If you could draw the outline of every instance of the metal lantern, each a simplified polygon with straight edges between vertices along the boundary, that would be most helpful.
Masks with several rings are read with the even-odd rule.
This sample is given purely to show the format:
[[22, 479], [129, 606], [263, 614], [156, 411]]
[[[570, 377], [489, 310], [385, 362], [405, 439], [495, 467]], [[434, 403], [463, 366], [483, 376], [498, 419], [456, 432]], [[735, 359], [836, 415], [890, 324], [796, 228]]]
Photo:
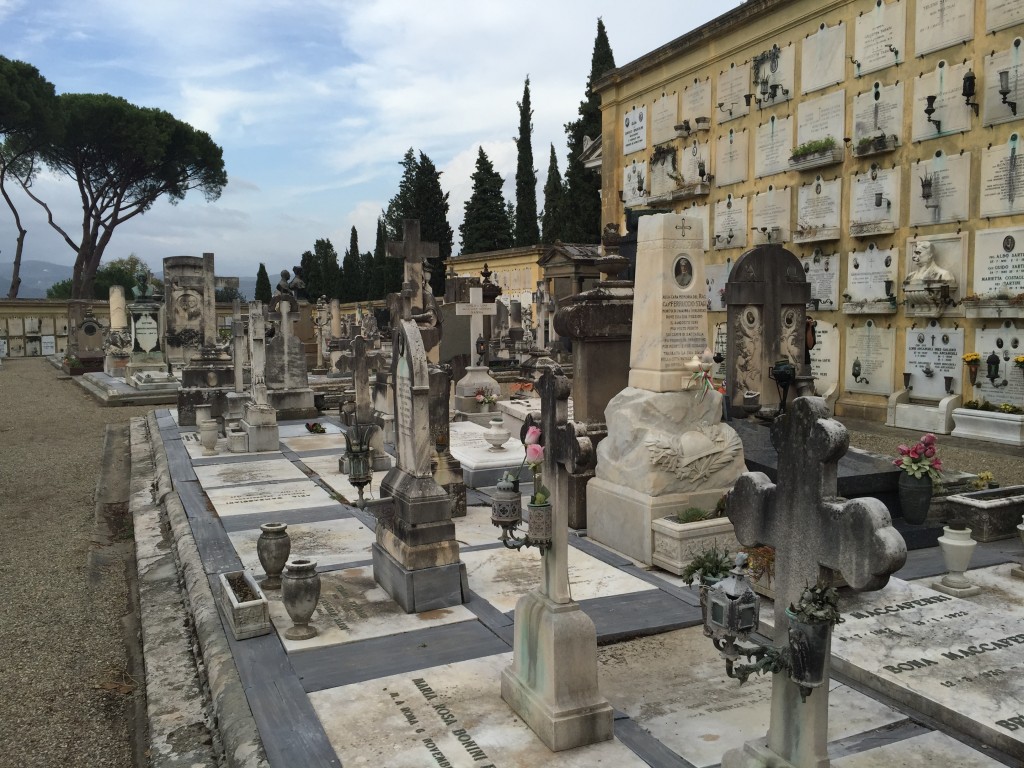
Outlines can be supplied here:
[[492, 509], [491, 520], [492, 524], [502, 528], [502, 534], [504, 538], [522, 522], [522, 500], [517, 481], [503, 478], [498, 483], [491, 502]]
[[987, 378], [994, 383], [1000, 376], [1001, 361], [999, 355], [994, 352], [987, 357], [986, 362], [987, 371], [986, 378]]
[[375, 424], [366, 424], [362, 425], [355, 423], [345, 431], [346, 451], [346, 457], [348, 464], [348, 480], [357, 489], [359, 496], [355, 506], [362, 508], [366, 505], [363, 497], [364, 489], [372, 480], [370, 441], [380, 428]]
[[749, 634], [758, 629], [760, 601], [746, 577], [746, 554], [740, 553], [729, 576], [716, 584], [708, 587], [702, 595], [702, 602], [706, 602], [706, 609], [704, 613], [705, 633], [716, 640], [746, 639]]
[[530, 544], [539, 548], [542, 552], [551, 545], [553, 532], [553, 506], [549, 503], [539, 505], [529, 504], [529, 515], [527, 539]]

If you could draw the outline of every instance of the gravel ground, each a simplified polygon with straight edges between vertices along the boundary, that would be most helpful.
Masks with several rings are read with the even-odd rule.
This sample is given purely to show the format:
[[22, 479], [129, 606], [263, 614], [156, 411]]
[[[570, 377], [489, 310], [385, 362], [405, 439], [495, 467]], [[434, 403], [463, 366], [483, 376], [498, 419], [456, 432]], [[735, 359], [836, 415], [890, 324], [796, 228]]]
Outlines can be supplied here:
[[[147, 407], [101, 408], [92, 397], [42, 359], [5, 360], [0, 371], [0, 527], [0, 576], [4, 603], [0, 631], [0, 768], [132, 767], [132, 758], [128, 718], [136, 685], [127, 674], [120, 619], [129, 610], [128, 587], [123, 568], [115, 566], [93, 569], [86, 564], [95, 529], [94, 494], [102, 457], [104, 429], [107, 423], [126, 424], [131, 417], [146, 414]], [[1003, 485], [1024, 482], [1024, 452], [1020, 449], [939, 436], [940, 455], [949, 468], [972, 472], [991, 471]], [[852, 446], [892, 456], [898, 444], [917, 440], [917, 432], [887, 428], [876, 423], [849, 422]]]
[[120, 619], [129, 609], [127, 580], [122, 565], [90, 568], [87, 561], [95, 526], [94, 495], [101, 462], [105, 424], [125, 422], [150, 410], [142, 407], [101, 408], [90, 395], [42, 359], [4, 360], [0, 373], [0, 582], [3, 586], [0, 637], [0, 766], [15, 768], [132, 767], [128, 714], [136, 686], [127, 674]]

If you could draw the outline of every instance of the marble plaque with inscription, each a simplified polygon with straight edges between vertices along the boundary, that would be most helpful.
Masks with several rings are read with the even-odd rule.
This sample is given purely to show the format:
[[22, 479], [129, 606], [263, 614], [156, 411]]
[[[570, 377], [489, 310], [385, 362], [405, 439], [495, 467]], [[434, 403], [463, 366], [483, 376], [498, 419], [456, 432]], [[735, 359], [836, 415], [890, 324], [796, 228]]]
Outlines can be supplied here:
[[725, 199], [715, 202], [715, 230], [714, 245], [715, 249], [736, 248], [745, 248], [747, 244], [747, 202], [746, 198], [729, 196]]
[[627, 155], [647, 148], [647, 109], [646, 104], [638, 107], [634, 107], [623, 115], [623, 153]]
[[847, 329], [846, 340], [844, 375], [844, 388], [851, 392], [870, 394], [889, 395], [892, 391], [895, 350], [895, 330], [881, 327], [869, 319], [864, 326]]
[[782, 117], [772, 115], [767, 121], [758, 126], [755, 133], [754, 173], [757, 178], [788, 171], [788, 162], [793, 146], [793, 121], [790, 116]]
[[980, 215], [984, 217], [1001, 216], [1024, 213], [1024, 159], [1021, 155], [1022, 146], [1019, 133], [1014, 133], [1006, 144], [982, 148], [980, 198]]
[[874, 234], [886, 234], [894, 231], [894, 223], [898, 220], [900, 208], [901, 178], [901, 168], [882, 168], [874, 167], [869, 172], [857, 174], [851, 186], [850, 215], [850, 223], [851, 234], [862, 237]]
[[815, 232], [836, 229], [840, 226], [840, 217], [842, 197], [842, 179], [826, 180], [819, 176], [813, 182], [802, 186], [798, 189], [797, 200], [797, 236], [802, 239], [806, 237], [813, 238]]
[[866, 249], [850, 252], [847, 260], [846, 293], [849, 297], [848, 301], [853, 303], [888, 302], [889, 296], [894, 296], [895, 287], [899, 266], [899, 258], [898, 249], [880, 249], [872, 242]]
[[828, 397], [838, 389], [840, 382], [840, 334], [838, 329], [833, 323], [815, 319], [815, 346], [810, 350], [811, 364], [811, 370], [814, 381], [815, 395], [822, 397]]
[[[913, 178], [909, 182], [910, 200], [909, 222], [911, 226], [963, 221], [969, 219], [970, 166], [971, 153], [947, 155], [939, 151], [932, 157], [909, 167]], [[930, 181], [931, 198], [927, 200], [922, 196]]]
[[862, 140], [876, 137], [883, 134], [887, 137], [896, 136], [898, 141], [903, 132], [903, 110], [904, 84], [900, 82], [886, 87], [876, 81], [869, 90], [854, 97], [853, 108], [853, 141], [855, 149]]
[[973, 292], [983, 298], [1009, 298], [1024, 292], [1024, 226], [1011, 228], [975, 231], [975, 237], [973, 272]]
[[791, 203], [792, 196], [789, 188], [775, 188], [770, 185], [767, 191], [755, 193], [752, 203], [752, 232], [755, 243], [777, 243], [789, 241], [790, 237]]
[[682, 119], [689, 120], [692, 127], [696, 128], [696, 120], [701, 119], [710, 119], [713, 110], [710, 77], [702, 80], [695, 78], [692, 83], [688, 83], [682, 93], [681, 98]]
[[918, 0], [915, 8], [916, 16], [914, 49], [915, 55], [919, 56], [974, 38], [974, 12], [975, 0]]
[[[981, 354], [980, 372], [974, 390], [975, 398], [999, 404], [1005, 402], [1024, 407], [1024, 376], [1019, 368], [1013, 362], [1015, 357], [1024, 353], [1024, 331], [1010, 321], [1004, 321], [996, 328], [980, 328], [975, 331], [975, 350]], [[994, 383], [987, 378], [987, 359], [994, 354], [999, 360], [999, 375]]]
[[923, 328], [906, 330], [904, 372], [910, 372], [913, 398], [918, 399], [930, 399], [939, 400], [947, 395], [945, 377], [951, 376], [957, 390], [962, 376], [964, 340], [964, 329], [942, 327], [934, 319]]
[[840, 260], [838, 253], [822, 254], [816, 252], [813, 256], [799, 257], [808, 281], [811, 285], [811, 300], [808, 304], [808, 308], [817, 311], [833, 311], [838, 309], [839, 295], [839, 282]]
[[[977, 89], [984, 92], [981, 98], [981, 117], [983, 125], [990, 125], [1018, 121], [1024, 113], [1024, 45], [1019, 36], [1010, 47], [1004, 50], [992, 52], [983, 58], [983, 71], [977, 82]], [[1001, 72], [1006, 72], [1006, 83], [1007, 91], [1005, 100], [1000, 92], [1001, 88]], [[1017, 115], [1011, 107], [1010, 102], [1017, 104]], [[1024, 9], [1024, 2], [1019, 5]]]
[[987, 34], [1016, 24], [1024, 23], [1024, 5], [1018, 0], [985, 0], [985, 29]]
[[643, 201], [647, 195], [648, 178], [647, 161], [643, 160], [634, 160], [626, 165], [623, 170], [623, 198], [625, 205], [637, 204]]
[[657, 148], [652, 156], [650, 166], [650, 193], [652, 197], [664, 196], [675, 190], [678, 186], [677, 179], [682, 178], [678, 171], [678, 151], [672, 145], [665, 145]]
[[716, 144], [715, 181], [719, 187], [739, 182], [745, 181], [747, 177], [748, 149], [748, 134], [746, 130], [736, 131], [730, 129], [728, 133], [718, 138]]
[[819, 25], [818, 31], [807, 36], [802, 42], [801, 71], [801, 92], [805, 94], [814, 91], [843, 82], [845, 78], [846, 52], [846, 26], [841, 22], [831, 28], [824, 23]]
[[704, 164], [706, 174], [712, 173], [710, 143], [710, 139], [702, 142], [695, 138], [690, 138], [683, 144], [681, 160], [681, 173], [684, 184], [691, 184], [700, 180], [699, 166], [702, 161]]
[[676, 137], [675, 126], [677, 122], [678, 93], [673, 92], [668, 94], [663, 93], [661, 98], [654, 101], [651, 108], [651, 143], [657, 145], [670, 141]]
[[707, 287], [708, 311], [724, 311], [728, 308], [725, 303], [724, 291], [731, 269], [731, 260], [723, 264], [705, 264], [705, 279]]
[[845, 134], [845, 90], [841, 90], [801, 102], [798, 107], [796, 141], [798, 146], [808, 142], [832, 138], [840, 145]]
[[744, 97], [749, 91], [750, 68], [745, 65], [732, 65], [727, 69], [721, 72], [718, 78], [717, 91], [718, 112], [716, 117], [719, 124], [747, 115], [751, 109], [747, 105]]
[[878, 0], [872, 8], [857, 17], [855, 24], [854, 64], [854, 72], [857, 77], [903, 62], [906, 54], [906, 8], [909, 0], [896, 0], [890, 2]]
[[[768, 55], [765, 61], [759, 68], [756, 63], [752, 65], [751, 80], [749, 84], [750, 92], [763, 99], [760, 105], [762, 109], [777, 105], [793, 99], [795, 92], [795, 47], [790, 44], [775, 49], [773, 57], [771, 50], [762, 51], [762, 56]], [[761, 84], [766, 79], [769, 87], [775, 86], [775, 94], [772, 98], [770, 91], [767, 98], [762, 97], [760, 91]]]
[[44, 356], [51, 356], [56, 354], [56, 340], [54, 336], [50, 335], [41, 336], [41, 354]]
[[[935, 138], [939, 136], [970, 130], [973, 109], [968, 107], [962, 94], [963, 78], [970, 66], [970, 62], [952, 64], [941, 61], [936, 69], [912, 80], [913, 84], [912, 125], [912, 140], [916, 142]], [[933, 106], [934, 110], [930, 123], [925, 110], [929, 96], [935, 96]]]
[[696, 219], [701, 222], [702, 238], [702, 247], [704, 251], [710, 250], [711, 231], [710, 222], [710, 206], [707, 204], [695, 204], [688, 208], [683, 209], [681, 213], [687, 217]]

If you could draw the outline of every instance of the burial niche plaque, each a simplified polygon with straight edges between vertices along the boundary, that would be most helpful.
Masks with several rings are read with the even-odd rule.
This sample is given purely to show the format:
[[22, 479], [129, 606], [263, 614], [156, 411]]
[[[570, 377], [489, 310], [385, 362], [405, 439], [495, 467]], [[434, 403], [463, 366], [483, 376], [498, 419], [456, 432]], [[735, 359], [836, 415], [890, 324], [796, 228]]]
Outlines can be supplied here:
[[863, 327], [851, 328], [846, 332], [846, 343], [844, 381], [844, 388], [851, 392], [870, 394], [889, 395], [892, 391], [895, 330], [879, 327], [871, 320], [867, 320]]
[[843, 82], [845, 78], [846, 50], [846, 26], [841, 22], [835, 26], [829, 27], [823, 23], [819, 26], [819, 30], [805, 38], [802, 43], [801, 72], [801, 90], [804, 94]]
[[962, 378], [964, 337], [964, 329], [942, 328], [936, 320], [931, 320], [925, 328], [908, 329], [906, 333], [904, 373], [910, 373], [911, 394], [916, 399], [940, 400], [953, 392], [947, 389], [947, 377], [951, 377], [950, 386], [955, 391], [959, 390]]
[[891, 2], [876, 0], [874, 6], [857, 18], [855, 25], [854, 72], [857, 77], [903, 62], [906, 48], [906, 0], [895, 0]]
[[773, 115], [765, 122], [758, 126], [755, 135], [755, 155], [754, 159], [755, 177], [759, 178], [787, 171], [789, 158], [793, 147], [793, 121], [791, 117], [778, 117]]
[[663, 93], [661, 98], [654, 101], [651, 110], [651, 144], [658, 145], [670, 141], [676, 137], [675, 127], [677, 120], [678, 94], [674, 92], [670, 94]]
[[1017, 37], [1008, 49], [993, 52], [983, 58], [983, 76], [981, 80], [984, 88], [983, 110], [981, 115], [983, 124], [988, 125], [1018, 121], [1024, 113], [1024, 39]]
[[1024, 227], [984, 230], [975, 232], [974, 266], [973, 279], [974, 293], [982, 299], [1001, 299], [1008, 300], [1024, 292]]
[[625, 114], [623, 120], [623, 150], [625, 155], [646, 149], [647, 145], [647, 108], [645, 104], [639, 107], [634, 107]]
[[982, 149], [981, 170], [980, 215], [984, 217], [1003, 216], [1024, 213], [1024, 160], [1021, 156], [1021, 138], [1019, 133], [1013, 133], [1006, 144]]
[[715, 249], [737, 248], [745, 248], [747, 243], [747, 202], [745, 198], [728, 195], [726, 199], [715, 202], [715, 230], [714, 245]]
[[914, 177], [910, 186], [910, 202], [909, 225], [914, 226], [951, 222], [967, 221], [969, 217], [969, 200], [971, 152], [965, 152], [961, 155], [948, 155], [939, 150], [931, 157], [912, 166], [910, 170]]
[[915, 42], [914, 49], [917, 57], [974, 38], [974, 14], [975, 0], [921, 0], [916, 6]]
[[843, 312], [849, 314], [891, 314], [897, 311], [896, 283], [898, 271], [899, 257], [897, 249], [881, 249], [872, 243], [864, 250], [850, 252], [847, 261], [846, 290], [844, 297]]
[[748, 134], [745, 130], [737, 131], [730, 129], [727, 134], [719, 137], [716, 144], [716, 183], [719, 187], [747, 180], [746, 179], [748, 160]]

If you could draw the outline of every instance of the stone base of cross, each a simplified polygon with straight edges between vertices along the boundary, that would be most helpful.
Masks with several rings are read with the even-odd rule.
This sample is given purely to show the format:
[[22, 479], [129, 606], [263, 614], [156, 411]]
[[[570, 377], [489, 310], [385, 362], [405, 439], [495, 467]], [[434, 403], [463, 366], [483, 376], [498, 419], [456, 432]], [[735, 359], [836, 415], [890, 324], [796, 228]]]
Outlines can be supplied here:
[[[824, 399], [816, 397], [800, 397], [771, 426], [771, 440], [778, 453], [778, 483], [772, 484], [764, 473], [744, 473], [729, 496], [726, 511], [741, 546], [774, 546], [776, 595], [774, 606], [775, 636], [784, 646], [789, 625], [785, 608], [798, 601], [805, 587], [820, 583], [830, 584], [834, 574], [840, 574], [855, 590], [876, 590], [885, 586], [890, 574], [901, 568], [906, 559], [906, 545], [901, 535], [892, 527], [889, 512], [881, 501], [871, 498], [845, 500], [837, 496], [837, 465], [850, 444], [847, 429], [830, 416]], [[747, 743], [743, 748], [725, 753], [722, 768], [787, 768], [827, 768], [828, 698], [829, 663], [826, 659], [823, 683], [803, 702], [800, 689], [784, 672], [774, 674], [770, 723], [767, 737]], [[831, 634], [825, 651], [830, 651]]]
[[576, 426], [567, 419], [570, 384], [558, 366], [547, 368], [540, 380], [544, 452], [543, 483], [552, 491], [552, 544], [542, 554], [543, 573], [541, 586], [518, 600], [515, 613], [513, 663], [502, 672], [501, 696], [553, 752], [612, 739], [613, 711], [598, 689], [596, 630], [592, 621], [571, 598], [568, 581], [568, 473], [593, 461], [593, 449], [588, 438], [578, 436]]

